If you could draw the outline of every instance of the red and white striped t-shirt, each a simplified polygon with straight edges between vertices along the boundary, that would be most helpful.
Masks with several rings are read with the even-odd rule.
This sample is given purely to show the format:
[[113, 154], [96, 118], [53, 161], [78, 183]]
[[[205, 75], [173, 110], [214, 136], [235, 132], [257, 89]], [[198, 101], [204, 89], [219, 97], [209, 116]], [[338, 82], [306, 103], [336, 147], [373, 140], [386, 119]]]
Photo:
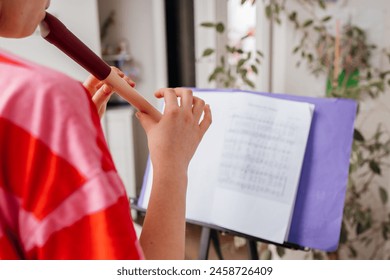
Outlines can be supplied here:
[[0, 259], [142, 259], [142, 252], [137, 241], [130, 214], [129, 204], [122, 182], [117, 173], [103, 136], [97, 111], [89, 95], [80, 83], [60, 73], [20, 59], [0, 51]]

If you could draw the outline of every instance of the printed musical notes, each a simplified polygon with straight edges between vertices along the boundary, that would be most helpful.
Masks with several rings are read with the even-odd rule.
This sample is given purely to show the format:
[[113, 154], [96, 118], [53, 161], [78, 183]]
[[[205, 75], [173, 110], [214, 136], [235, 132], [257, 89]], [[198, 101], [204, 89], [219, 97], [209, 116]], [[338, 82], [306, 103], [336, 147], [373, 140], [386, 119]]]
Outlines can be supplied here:
[[251, 195], [260, 196], [282, 202], [288, 202], [288, 198], [285, 192], [288, 176], [288, 168], [290, 164], [293, 164], [292, 151], [299, 140], [298, 136], [301, 131], [301, 128], [297, 119], [286, 118], [286, 116], [277, 117], [277, 112], [275, 109], [263, 106], [257, 106], [254, 104], [246, 104], [240, 109], [240, 113], [233, 111], [228, 118], [230, 124], [226, 132], [223, 147], [218, 179], [220, 183], [220, 187], [246, 193]]

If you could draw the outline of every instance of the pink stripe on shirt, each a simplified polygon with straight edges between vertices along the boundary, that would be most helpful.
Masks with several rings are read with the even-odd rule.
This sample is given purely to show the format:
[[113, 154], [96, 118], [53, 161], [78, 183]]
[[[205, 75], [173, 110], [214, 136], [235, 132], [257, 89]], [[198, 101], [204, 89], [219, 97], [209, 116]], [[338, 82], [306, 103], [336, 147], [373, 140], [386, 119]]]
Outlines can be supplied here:
[[107, 173], [103, 173], [90, 180], [61, 204], [61, 205], [39, 223], [31, 213], [21, 212], [22, 216], [20, 219], [20, 225], [24, 225], [21, 231], [21, 238], [27, 252], [35, 246], [43, 246], [53, 233], [73, 224], [86, 215], [94, 213], [104, 209], [112, 205], [121, 197], [125, 195], [124, 188], [118, 187], [114, 188], [106, 186], [119, 186], [123, 184], [115, 171]]
[[[37, 138], [41, 140], [55, 153], [77, 167], [86, 178], [92, 176], [100, 167], [102, 154], [96, 145], [90, 144], [97, 139], [96, 129], [91, 118], [91, 109], [89, 97], [86, 91], [80, 83], [62, 74], [31, 63], [30, 67], [23, 68], [13, 65], [3, 65], [1, 71], [0, 87], [6, 89], [2, 94], [2, 101], [0, 105], [1, 115], [27, 131]], [[67, 142], [68, 137], [63, 137], [64, 133], [72, 134], [73, 142]], [[13, 111], [11, 104], [18, 103], [18, 111]], [[94, 147], [92, 154], [90, 149], [85, 149], [85, 145]], [[12, 75], [19, 75], [19, 79], [12, 79]], [[20, 110], [24, 108], [25, 114], [20, 114]], [[56, 94], [56, 98], [50, 98], [51, 94]], [[78, 106], [72, 106], [68, 104], [78, 104]], [[31, 84], [32, 80], [36, 84]], [[83, 118], [83, 122], [78, 121]], [[63, 131], [66, 126], [67, 131]], [[8, 83], [3, 85], [1, 83]]]

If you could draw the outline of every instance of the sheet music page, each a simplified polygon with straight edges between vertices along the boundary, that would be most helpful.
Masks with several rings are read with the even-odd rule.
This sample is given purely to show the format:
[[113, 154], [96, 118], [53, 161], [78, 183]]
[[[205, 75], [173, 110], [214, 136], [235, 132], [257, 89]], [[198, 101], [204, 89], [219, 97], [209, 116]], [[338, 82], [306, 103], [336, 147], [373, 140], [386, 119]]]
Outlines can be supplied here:
[[197, 152], [191, 163], [189, 173], [189, 182], [187, 198], [187, 218], [212, 224], [279, 243], [283, 243], [288, 232], [292, 212], [312, 117], [313, 104], [289, 101], [248, 93], [195, 92], [196, 96], [202, 97], [211, 106], [213, 117], [213, 123], [199, 147]]

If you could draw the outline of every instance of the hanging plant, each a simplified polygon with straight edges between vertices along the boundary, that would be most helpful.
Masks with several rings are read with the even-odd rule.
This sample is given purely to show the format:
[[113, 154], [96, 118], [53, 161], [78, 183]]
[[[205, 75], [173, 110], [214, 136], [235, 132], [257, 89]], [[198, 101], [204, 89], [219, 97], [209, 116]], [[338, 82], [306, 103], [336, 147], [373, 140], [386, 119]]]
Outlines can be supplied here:
[[[298, 43], [292, 51], [298, 59], [296, 66], [307, 65], [313, 75], [327, 75], [326, 96], [331, 97], [348, 98], [356, 100], [360, 103], [368, 99], [374, 99], [387, 91], [390, 84], [390, 69], [382, 70], [371, 65], [370, 60], [372, 54], [381, 54], [390, 59], [389, 52], [385, 50], [379, 51], [377, 46], [369, 42], [365, 31], [358, 26], [348, 23], [342, 26], [329, 15], [319, 18], [315, 11], [319, 9], [326, 11], [326, 2], [319, 0], [314, 1], [300, 0], [296, 1], [309, 17], [301, 18], [298, 11], [289, 9], [283, 0], [266, 1], [265, 13], [268, 19], [280, 23], [283, 17], [292, 23], [300, 38]], [[386, 207], [388, 200], [388, 188], [377, 184], [375, 180], [383, 175], [383, 170], [389, 167], [390, 143], [390, 134], [378, 123], [375, 133], [370, 136], [364, 135], [360, 129], [355, 128], [351, 159], [350, 163], [349, 182], [346, 197], [340, 240], [340, 246], [337, 252], [325, 256], [322, 252], [312, 251], [312, 258], [339, 258], [339, 251], [347, 251], [350, 258], [359, 258], [359, 250], [371, 250], [370, 258], [389, 258], [390, 254], [379, 250], [390, 237], [390, 213]], [[378, 192], [382, 205], [378, 211], [378, 205], [373, 205], [367, 202], [369, 196]], [[331, 22], [337, 26], [335, 34], [331, 32], [329, 27]], [[283, 252], [278, 251], [279, 255], [283, 257]], [[380, 212], [380, 217], [375, 216]]]
[[[390, 69], [383, 70], [371, 65], [370, 59], [373, 54], [380, 55], [390, 63], [390, 50], [379, 50], [377, 46], [368, 41], [366, 32], [358, 26], [348, 23], [342, 25], [333, 19], [331, 15], [318, 16], [317, 11], [327, 12], [327, 3], [322, 0], [295, 0], [300, 10], [287, 7], [287, 0], [263, 0], [265, 7], [264, 13], [269, 20], [279, 24], [286, 20], [290, 22], [294, 28], [298, 37], [298, 44], [293, 47], [291, 51], [297, 58], [296, 67], [307, 66], [313, 75], [326, 75], [327, 79], [326, 89], [323, 93], [328, 97], [350, 98], [356, 100], [359, 104], [368, 99], [375, 99], [382, 94], [388, 91], [390, 83]], [[377, 183], [377, 179], [383, 176], [384, 170], [389, 170], [390, 140], [390, 133], [379, 123], [373, 135], [367, 135], [359, 128], [355, 128], [350, 165], [349, 179], [345, 203], [339, 250], [328, 255], [323, 252], [312, 250], [306, 258], [322, 259], [327, 258], [331, 259], [340, 257], [339, 252], [346, 252], [350, 258], [360, 258], [360, 252], [366, 252], [370, 249], [370, 258], [390, 258], [390, 253], [382, 251], [384, 245], [390, 237], [390, 212], [388, 208], [389, 186], [384, 186]], [[215, 69], [209, 74], [209, 81], [216, 81], [218, 86], [233, 88], [240, 88], [247, 86], [254, 89], [254, 84], [247, 73], [260, 75], [258, 68], [264, 55], [258, 49], [255, 53], [245, 51], [238, 45], [225, 45], [226, 52], [218, 58]], [[219, 37], [226, 31], [223, 23], [206, 22], [201, 25], [205, 28], [215, 29]], [[216, 49], [210, 48], [203, 51], [204, 58], [215, 54]], [[370, 203], [367, 198], [376, 194], [380, 200], [380, 204]], [[277, 246], [276, 251], [281, 258], [285, 255], [286, 249]], [[242, 5], [249, 3], [253, 6], [257, 0], [241, 0]], [[246, 40], [252, 34], [243, 34], [241, 41]], [[331, 32], [329, 26], [336, 26], [336, 32]], [[269, 251], [267, 246], [263, 246], [263, 250]], [[300, 11], [304, 11], [304, 17]]]
[[[253, 30], [250, 30], [240, 38], [239, 41], [234, 44], [226, 44], [224, 53], [219, 55], [217, 59], [216, 66], [209, 76], [207, 81], [211, 82], [215, 81], [218, 87], [231, 88], [241, 88], [248, 87], [253, 90], [255, 87], [254, 79], [259, 75], [259, 66], [261, 65], [261, 61], [263, 57], [263, 53], [259, 50], [253, 51], [246, 51], [242, 46], [246, 40], [254, 36]], [[205, 22], [200, 25], [205, 28], [215, 29], [217, 36], [223, 36], [226, 30], [225, 25], [221, 22], [215, 23], [209, 22]], [[202, 59], [206, 58], [216, 53], [216, 49], [212, 48], [206, 48], [203, 52]], [[241, 3], [243, 4], [248, 1], [243, 0]]]

